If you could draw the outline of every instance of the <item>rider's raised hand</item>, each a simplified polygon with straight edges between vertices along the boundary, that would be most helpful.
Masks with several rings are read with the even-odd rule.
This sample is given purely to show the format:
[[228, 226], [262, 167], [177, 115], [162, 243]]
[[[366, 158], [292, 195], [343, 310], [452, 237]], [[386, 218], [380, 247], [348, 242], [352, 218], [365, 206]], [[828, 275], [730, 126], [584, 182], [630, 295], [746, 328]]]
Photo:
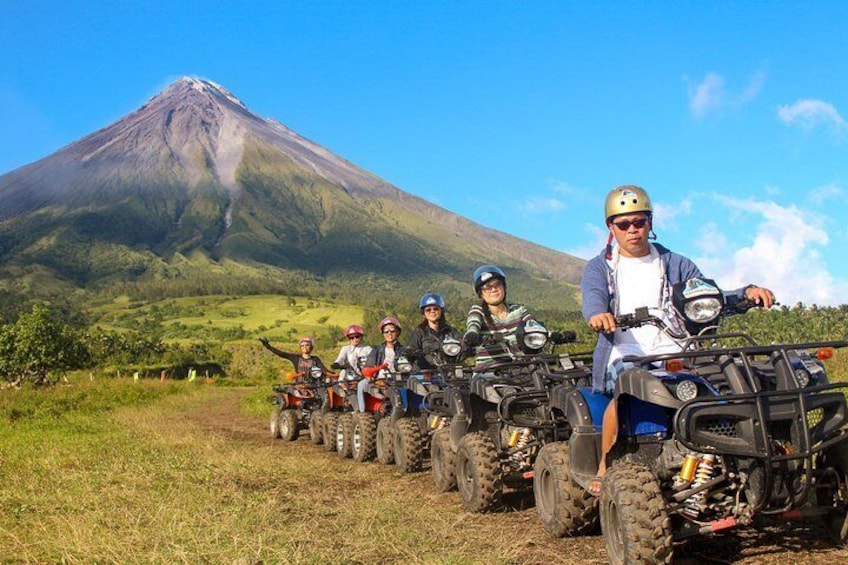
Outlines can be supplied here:
[[269, 348], [270, 346], [269, 340], [266, 337], [262, 336], [264, 337], [260, 337], [259, 340], [261, 342], [264, 347]]

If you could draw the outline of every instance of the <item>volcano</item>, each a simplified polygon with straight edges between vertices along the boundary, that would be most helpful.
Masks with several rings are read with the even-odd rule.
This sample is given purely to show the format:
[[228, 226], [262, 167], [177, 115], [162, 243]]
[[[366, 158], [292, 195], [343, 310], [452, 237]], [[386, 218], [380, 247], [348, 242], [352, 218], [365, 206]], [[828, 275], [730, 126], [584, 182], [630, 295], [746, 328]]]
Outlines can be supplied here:
[[451, 281], [467, 286], [471, 271], [480, 263], [494, 263], [541, 283], [551, 283], [573, 295], [585, 261], [477, 224], [397, 188], [276, 121], [257, 116], [224, 87], [205, 79], [185, 77], [168, 86], [136, 111], [38, 161], [0, 176], [0, 273], [7, 281], [60, 280], [79, 289], [118, 283], [157, 281], [161, 285], [191, 273], [226, 271], [234, 276], [271, 277], [295, 274], [315, 280], [377, 280], [426, 286], [429, 280]]

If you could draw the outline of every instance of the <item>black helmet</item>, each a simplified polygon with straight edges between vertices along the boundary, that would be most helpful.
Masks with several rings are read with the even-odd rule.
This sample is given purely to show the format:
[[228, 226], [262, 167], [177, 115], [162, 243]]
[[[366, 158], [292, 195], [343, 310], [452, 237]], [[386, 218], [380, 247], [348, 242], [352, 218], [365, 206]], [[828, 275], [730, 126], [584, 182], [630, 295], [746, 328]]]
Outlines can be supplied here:
[[474, 270], [474, 286], [475, 292], [479, 295], [481, 287], [487, 282], [493, 279], [499, 279], [506, 287], [506, 277], [502, 269], [493, 265], [483, 265]]

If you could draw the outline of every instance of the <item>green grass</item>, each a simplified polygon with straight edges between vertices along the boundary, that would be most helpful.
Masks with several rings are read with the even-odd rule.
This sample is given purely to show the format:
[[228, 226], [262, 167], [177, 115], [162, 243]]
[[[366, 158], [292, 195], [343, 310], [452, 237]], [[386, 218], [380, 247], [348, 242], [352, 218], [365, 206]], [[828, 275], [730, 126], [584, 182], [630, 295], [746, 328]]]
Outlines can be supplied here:
[[[559, 542], [545, 535], [531, 510], [509, 515], [466, 515], [456, 496], [437, 493], [428, 475], [401, 475], [387, 467], [343, 460], [303, 440], [290, 444], [268, 439], [266, 429], [270, 403], [250, 409], [263, 415], [245, 416], [238, 407], [246, 391], [206, 386], [170, 385], [117, 380], [106, 383], [73, 382], [71, 389], [87, 389], [81, 396], [60, 390], [56, 395], [76, 398], [63, 414], [36, 413], [1, 427], [0, 442], [4, 447], [0, 468], [4, 480], [0, 485], [0, 563], [232, 563], [239, 558], [249, 563], [469, 563], [549, 562], [557, 556]], [[39, 404], [30, 397], [44, 391], [21, 391], [15, 400]], [[140, 399], [127, 392], [137, 387], [154, 392]], [[116, 399], [112, 408], [104, 410], [97, 396]]]
[[[404, 476], [388, 466], [343, 460], [302, 438], [292, 443], [267, 437], [270, 387], [226, 388], [197, 384], [96, 378], [74, 375], [68, 387], [0, 391], [0, 563], [125, 564], [143, 563], [276, 564], [370, 563], [407, 564], [599, 564], [607, 562], [601, 536], [555, 539], [543, 530], [531, 505], [517, 506], [510, 511], [483, 515], [464, 512], [457, 493], [438, 493], [428, 472]], [[724, 555], [738, 563], [759, 563], [766, 551], [771, 563], [834, 563], [848, 560], [848, 551], [806, 540], [808, 529], [779, 532], [779, 543], [749, 531], [741, 544], [732, 537], [698, 540], [682, 552], [682, 563], [695, 563], [700, 555]]]
[[322, 333], [329, 326], [343, 327], [353, 323], [362, 323], [364, 309], [356, 306], [300, 297], [287, 297], [275, 295], [253, 295], [249, 296], [217, 296], [172, 298], [149, 304], [135, 302], [124, 296], [94, 305], [90, 311], [100, 327], [110, 330], [132, 329], [140, 326], [153, 317], [163, 326], [167, 336], [179, 327], [224, 330], [231, 328], [241, 328], [246, 332], [284, 341], [295, 346], [297, 335]]

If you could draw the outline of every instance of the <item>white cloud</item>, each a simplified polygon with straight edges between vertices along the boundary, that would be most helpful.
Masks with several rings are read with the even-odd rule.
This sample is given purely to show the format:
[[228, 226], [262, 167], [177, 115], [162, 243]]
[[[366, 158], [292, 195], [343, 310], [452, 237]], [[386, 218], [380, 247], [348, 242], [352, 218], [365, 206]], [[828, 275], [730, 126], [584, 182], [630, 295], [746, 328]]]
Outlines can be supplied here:
[[819, 124], [829, 126], [838, 131], [847, 128], [848, 124], [832, 104], [817, 99], [801, 99], [788, 106], [779, 106], [777, 114], [779, 120], [791, 126], [796, 126], [805, 129], [811, 129]]
[[566, 208], [565, 204], [559, 199], [540, 196], [535, 196], [530, 198], [520, 205], [519, 208], [522, 212], [529, 214], [545, 213], [550, 212], [557, 212]]
[[709, 72], [702, 82], [694, 87], [690, 94], [690, 109], [694, 118], [702, 118], [707, 114], [721, 107], [726, 96], [724, 87], [725, 81], [718, 73]]
[[589, 243], [579, 247], [561, 250], [565, 253], [587, 260], [597, 256], [607, 243], [609, 230], [604, 227], [589, 223], [583, 225], [583, 230], [589, 234]]
[[[716, 200], [725, 207], [739, 214], [741, 219], [754, 225], [756, 233], [751, 243], [730, 254], [724, 251], [728, 246], [726, 242], [711, 249], [709, 244], [701, 242], [700, 247], [706, 255], [696, 260], [704, 273], [726, 288], [736, 288], [753, 283], [771, 288], [781, 303], [791, 305], [800, 302], [833, 305], [845, 302], [848, 281], [836, 279], [831, 275], [822, 255], [822, 249], [826, 252], [829, 241], [828, 233], [822, 226], [825, 220], [814, 213], [802, 210], [794, 205], [781, 206], [773, 202], [739, 199], [717, 195]], [[713, 228], [706, 227], [700, 237], [707, 237]]]
[[550, 179], [546, 182], [553, 192], [564, 195], [573, 195], [579, 192], [575, 187], [564, 181], [554, 179]]
[[749, 103], [757, 97], [762, 89], [766, 79], [766, 72], [761, 70], [754, 73], [741, 93], [737, 94], [727, 88], [725, 77], [715, 72], [709, 72], [700, 83], [690, 88], [689, 97], [689, 105], [692, 116], [697, 119], [701, 119], [710, 114], [715, 114], [728, 109], [737, 109], [743, 105]]
[[715, 256], [724, 254], [728, 246], [728, 242], [726, 237], [721, 231], [718, 225], [713, 222], [709, 222], [701, 228], [699, 239], [695, 242], [695, 246], [702, 252], [710, 256]]
[[764, 188], [765, 193], [770, 196], [776, 196], [781, 194], [781, 190], [780, 187], [772, 185], [766, 185]]
[[810, 191], [809, 196], [810, 200], [819, 205], [835, 200], [844, 202], [844, 190], [836, 183], [831, 183], [818, 187], [817, 187]]
[[738, 99], [740, 103], [746, 103], [756, 98], [761, 90], [765, 82], [766, 75], [765, 71], [757, 71], [751, 78], [748, 85], [740, 95]]
[[692, 209], [692, 200], [688, 197], [681, 200], [678, 204], [654, 203], [654, 227], [661, 230], [672, 230], [676, 228], [676, 221], [678, 217], [689, 215]]

